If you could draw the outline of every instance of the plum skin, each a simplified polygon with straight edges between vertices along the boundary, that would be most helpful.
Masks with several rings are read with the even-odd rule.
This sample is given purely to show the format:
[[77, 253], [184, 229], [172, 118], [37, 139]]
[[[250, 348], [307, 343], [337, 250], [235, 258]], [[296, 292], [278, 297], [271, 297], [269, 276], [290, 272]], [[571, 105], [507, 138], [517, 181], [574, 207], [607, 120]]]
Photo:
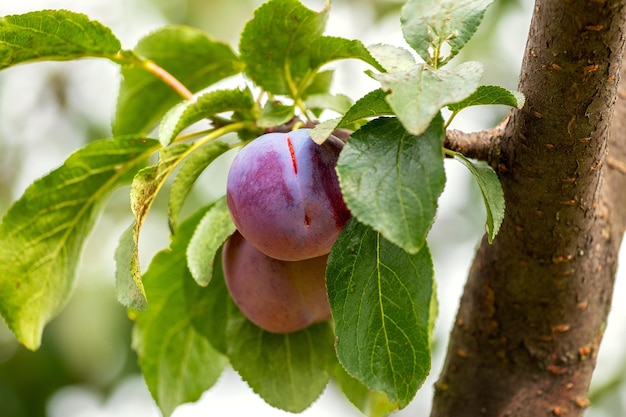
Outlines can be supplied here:
[[227, 202], [232, 219], [237, 229], [248, 241], [265, 254], [275, 259], [292, 261], [318, 257], [329, 253], [331, 248], [350, 215], [341, 194], [335, 167], [343, 142], [333, 136], [321, 145], [317, 145], [309, 136], [310, 129], [299, 129], [286, 133], [270, 133], [260, 136], [242, 149], [232, 163], [227, 179]]
[[253, 246], [239, 233], [235, 232], [223, 245], [222, 260], [225, 281], [231, 297], [242, 313], [257, 326], [272, 333], [291, 333], [305, 328], [315, 323], [329, 320], [331, 316], [325, 285], [325, 269], [328, 255], [299, 261], [281, 261], [268, 257]]

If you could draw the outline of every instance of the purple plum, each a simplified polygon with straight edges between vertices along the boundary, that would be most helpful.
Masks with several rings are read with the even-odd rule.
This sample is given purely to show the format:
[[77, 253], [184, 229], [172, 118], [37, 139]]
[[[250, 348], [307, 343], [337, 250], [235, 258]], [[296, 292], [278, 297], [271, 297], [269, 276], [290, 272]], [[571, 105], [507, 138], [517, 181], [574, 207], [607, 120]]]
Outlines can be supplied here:
[[335, 169], [336, 163], [343, 144], [341, 140], [333, 136], [321, 145], [317, 145], [309, 136], [309, 129], [299, 129], [286, 133], [269, 133], [261, 136], [243, 148], [234, 160], [227, 177], [227, 201], [232, 219], [238, 230], [251, 244], [268, 256], [280, 260], [293, 261], [317, 257], [328, 254], [337, 237], [350, 216], [341, 193]]
[[325, 274], [327, 255], [299, 261], [281, 261], [268, 257], [246, 241], [240, 233], [236, 232], [225, 243], [222, 256], [224, 274], [228, 290], [235, 303], [246, 317], [262, 329], [275, 333], [288, 333], [300, 330], [312, 324], [330, 319], [330, 309], [326, 293]]

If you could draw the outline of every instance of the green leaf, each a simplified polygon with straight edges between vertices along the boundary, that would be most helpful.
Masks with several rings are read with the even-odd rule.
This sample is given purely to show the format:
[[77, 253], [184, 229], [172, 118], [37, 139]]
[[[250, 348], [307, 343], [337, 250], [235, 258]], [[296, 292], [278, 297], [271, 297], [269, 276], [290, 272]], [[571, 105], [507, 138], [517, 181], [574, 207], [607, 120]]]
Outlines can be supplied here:
[[314, 40], [310, 47], [309, 51], [311, 55], [310, 62], [311, 68], [318, 68], [327, 63], [338, 60], [345, 59], [359, 59], [369, 64], [376, 69], [380, 71], [386, 71], [371, 54], [369, 50], [358, 40], [353, 40], [337, 37], [323, 36]]
[[200, 289], [197, 284], [193, 279], [185, 279], [186, 284], [188, 305], [192, 319], [192, 322], [197, 331], [205, 337], [211, 344], [216, 349], [225, 356], [228, 352], [228, 346], [226, 332], [229, 314], [230, 305], [234, 304], [231, 299], [225, 282], [222, 265], [222, 254], [220, 249], [214, 257], [212, 270], [213, 274], [207, 287]]
[[445, 185], [445, 176], [441, 145], [444, 135], [441, 117], [437, 117], [426, 131], [420, 137], [409, 134], [395, 118], [384, 118], [373, 120], [352, 135], [341, 152], [337, 165], [337, 169], [344, 198], [349, 209], [357, 219], [379, 231], [384, 237], [410, 253], [417, 253], [423, 245], [434, 219], [437, 208], [437, 200]]
[[96, 21], [92, 21], [85, 15], [64, 10], [45, 10], [16, 15], [0, 17], [0, 70], [18, 64], [37, 61], [50, 60], [62, 61], [86, 57], [104, 57], [113, 59], [120, 50], [121, 46], [119, 41], [109, 28]]
[[505, 105], [521, 109], [525, 102], [525, 97], [521, 92], [508, 90], [498, 86], [479, 86], [477, 90], [465, 99], [457, 103], [451, 104], [448, 107], [451, 111], [456, 112], [468, 107], [478, 105]]
[[131, 307], [137, 310], [144, 310], [147, 304], [147, 300], [144, 287], [142, 281], [140, 266], [138, 260], [136, 233], [137, 222], [135, 221], [121, 234], [115, 253], [116, 270], [115, 273], [115, 286], [117, 299], [122, 305]]
[[415, 58], [409, 51], [403, 48], [385, 44], [375, 44], [368, 47], [371, 54], [384, 68], [388, 72], [400, 72], [408, 70], [416, 66]]
[[169, 219], [169, 223], [172, 233], [176, 233], [178, 226], [178, 220], [185, 200], [195, 182], [208, 165], [212, 162], [219, 156], [229, 150], [228, 145], [222, 142], [216, 141], [212, 141], [197, 149], [185, 160], [175, 177], [171, 188], [168, 203]]
[[[198, 91], [241, 71], [243, 66], [230, 46], [213, 40], [204, 32], [194, 28], [182, 26], [168, 26], [154, 32], [140, 40], [134, 51], [142, 59], [152, 60], [171, 74], [193, 92]], [[121, 83], [113, 129], [116, 134], [144, 132], [150, 131], [167, 111], [181, 101], [180, 95], [154, 75], [148, 72], [139, 65], [134, 65], [131, 59], [131, 65], [127, 65], [122, 68], [123, 81]]]
[[408, 0], [403, 7], [401, 14], [402, 31], [406, 41], [425, 61], [436, 67], [445, 64], [459, 52], [476, 31], [484, 15], [486, 9], [494, 0]]
[[[180, 144], [159, 150], [159, 163], [144, 168], [137, 173], [133, 179], [130, 192], [131, 208], [136, 220], [131, 227], [133, 244], [132, 246], [127, 234], [123, 235], [116, 253], [117, 269], [116, 282], [124, 286], [117, 288], [118, 301], [127, 307], [141, 310], [145, 308], [146, 300], [135, 296], [139, 294], [145, 295], [141, 281], [141, 269], [139, 263], [139, 237], [141, 229], [155, 198], [165, 182], [168, 176], [178, 164], [190, 148], [190, 144]], [[123, 290], [128, 287], [132, 280], [138, 288], [130, 294], [123, 294]], [[131, 280], [124, 276], [125, 272], [120, 272], [127, 267], [130, 272]], [[122, 252], [132, 247], [132, 253], [130, 257]], [[130, 258], [130, 264], [126, 263]]]
[[347, 128], [352, 127], [352, 125], [365, 119], [381, 116], [395, 115], [393, 111], [386, 100], [387, 93], [379, 89], [370, 92], [360, 99], [349, 108], [343, 117], [324, 121], [313, 128], [310, 133], [312, 139], [319, 144], [323, 143], [332, 133], [336, 128]]
[[156, 255], [144, 276], [143, 281], [150, 303], [146, 311], [136, 312], [136, 323], [133, 335], [133, 345], [138, 355], [139, 364], [150, 392], [164, 415], [169, 417], [178, 405], [196, 400], [215, 383], [227, 363], [226, 358], [216, 351], [211, 345], [193, 326], [191, 313], [193, 304], [207, 295], [207, 289], [196, 285], [190, 286], [186, 284], [193, 281], [186, 266], [185, 249], [204, 211], [202, 210], [182, 224], [169, 249], [162, 251]]
[[346, 112], [338, 126], [339, 128], [349, 126], [354, 123], [362, 120], [381, 116], [394, 115], [393, 111], [386, 100], [388, 93], [378, 89], [370, 92], [360, 99]]
[[504, 218], [505, 210], [505, 201], [503, 192], [500, 181], [496, 173], [486, 162], [482, 161], [469, 160], [461, 154], [453, 151], [445, 151], [454, 155], [456, 159], [466, 166], [476, 181], [480, 189], [486, 209], [486, 229], [489, 243], [491, 243], [498, 232], [501, 224]]
[[464, 63], [451, 70], [443, 69], [437, 70], [427, 65], [419, 65], [410, 70], [403, 72], [376, 74], [375, 78], [382, 83], [383, 89], [391, 91], [386, 99], [407, 130], [414, 135], [419, 135], [427, 128], [431, 121], [439, 112], [442, 107], [463, 100], [477, 90], [482, 74], [482, 64], [473, 61]]
[[158, 146], [157, 141], [134, 137], [127, 137], [93, 142], [69, 157], [62, 166], [32, 184], [5, 215], [0, 226], [0, 311], [5, 321], [20, 342], [31, 350], [39, 347], [44, 326], [64, 307], [74, 288], [76, 271], [84, 242], [109, 194], [118, 186], [129, 181], [136, 170]]
[[293, 119], [295, 107], [292, 105], [286, 105], [279, 102], [272, 101], [268, 101], [263, 108], [256, 122], [257, 126], [264, 128], [270, 128], [284, 124]]
[[332, 330], [329, 323], [316, 324], [300, 331], [286, 334], [276, 334], [262, 330], [243, 316], [232, 303], [227, 329], [229, 359], [233, 367], [257, 394], [272, 406], [295, 413], [303, 411], [324, 391], [329, 379], [327, 370], [334, 359]]
[[338, 363], [334, 368], [333, 375], [341, 390], [349, 401], [364, 414], [369, 417], [387, 417], [398, 408], [398, 404], [390, 402], [386, 394], [371, 389], [367, 387], [362, 383], [347, 373], [343, 367]]
[[164, 146], [168, 146], [178, 134], [186, 128], [203, 119], [213, 117], [221, 113], [232, 111], [241, 114], [248, 113], [250, 118], [255, 105], [254, 100], [249, 89], [242, 90], [238, 89], [232, 90], [218, 90], [209, 92], [199, 96], [195, 102], [186, 101], [179, 104], [170, 110], [164, 117], [161, 123], [159, 131], [159, 139]]
[[311, 95], [324, 94], [329, 93], [331, 88], [334, 74], [334, 70], [327, 70], [318, 72], [305, 91], [302, 96], [305, 99]]
[[352, 101], [348, 96], [340, 94], [317, 94], [308, 96], [305, 102], [307, 108], [312, 109], [325, 109], [332, 110], [339, 113], [345, 113], [352, 105]]
[[337, 356], [347, 372], [370, 388], [383, 392], [401, 408], [407, 406], [429, 373], [431, 360], [431, 306], [434, 298], [433, 266], [431, 256], [427, 246], [423, 245], [420, 251], [411, 255], [386, 240], [378, 233], [352, 219], [340, 235], [330, 254], [327, 272], [327, 286], [335, 327]]
[[307, 86], [305, 81], [311, 74], [311, 53], [310, 48], [313, 42], [322, 36], [327, 21], [329, 8], [327, 3], [322, 11], [318, 13], [306, 8], [299, 0], [270, 0], [256, 9], [253, 19], [247, 23], [242, 33], [239, 46], [241, 57], [246, 64], [245, 73], [257, 85], [268, 92], [279, 95], [287, 95], [298, 96]]
[[199, 285], [204, 286], [208, 285], [213, 274], [213, 264], [206, 259], [213, 259], [220, 248], [227, 238], [235, 232], [235, 227], [232, 221], [225, 196], [216, 202], [207, 212], [200, 222], [195, 231], [187, 249], [187, 260], [189, 269], [193, 277]]

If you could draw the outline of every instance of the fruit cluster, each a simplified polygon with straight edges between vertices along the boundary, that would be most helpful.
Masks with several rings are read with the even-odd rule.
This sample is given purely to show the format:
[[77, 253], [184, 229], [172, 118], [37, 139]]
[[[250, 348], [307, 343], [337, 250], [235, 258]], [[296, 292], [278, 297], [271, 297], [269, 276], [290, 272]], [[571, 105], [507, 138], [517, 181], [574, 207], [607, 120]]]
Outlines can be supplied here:
[[237, 230], [226, 242], [223, 251], [223, 267], [227, 286], [234, 301], [244, 315], [261, 328], [274, 333], [289, 333], [330, 318], [330, 310], [326, 293], [325, 278], [326, 260], [333, 244], [350, 216], [341, 194], [335, 167], [344, 142], [333, 136], [319, 146], [309, 137], [309, 129], [299, 129], [286, 133], [268, 133], [256, 139], [242, 149], [233, 162], [227, 178], [227, 200], [230, 213]]

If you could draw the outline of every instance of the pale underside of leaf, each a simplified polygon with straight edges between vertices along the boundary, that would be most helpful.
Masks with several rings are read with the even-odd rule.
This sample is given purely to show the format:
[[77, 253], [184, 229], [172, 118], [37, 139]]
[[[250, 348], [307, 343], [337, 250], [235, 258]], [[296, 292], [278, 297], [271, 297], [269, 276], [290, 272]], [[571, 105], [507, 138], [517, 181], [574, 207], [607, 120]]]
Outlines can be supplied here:
[[407, 71], [396, 73], [389, 73], [376, 74], [375, 78], [380, 81], [383, 89], [392, 92], [387, 96], [387, 100], [397, 116], [409, 132], [415, 135], [421, 134], [444, 106], [461, 101], [473, 93], [478, 88], [483, 71], [482, 65], [477, 62], [471, 61], [463, 63], [451, 70], [445, 69], [436, 70], [426, 65], [419, 65]]
[[402, 31], [406, 41], [425, 61], [435, 66], [443, 65], [448, 62], [460, 51], [474, 34], [478, 27], [488, 6], [494, 1], [492, 0], [407, 0], [401, 12]]

